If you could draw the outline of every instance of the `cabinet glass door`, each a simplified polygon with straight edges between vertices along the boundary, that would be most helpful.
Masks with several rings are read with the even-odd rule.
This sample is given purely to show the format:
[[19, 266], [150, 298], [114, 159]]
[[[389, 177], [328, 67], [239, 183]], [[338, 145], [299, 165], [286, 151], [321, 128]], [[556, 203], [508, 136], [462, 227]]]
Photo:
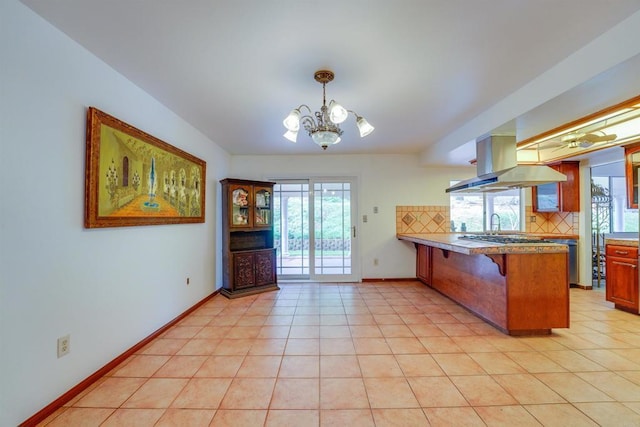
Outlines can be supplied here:
[[250, 208], [251, 200], [250, 186], [243, 186], [237, 185], [231, 187], [231, 226], [236, 227], [240, 227], [251, 226]]
[[555, 183], [550, 183], [537, 186], [537, 211], [545, 212], [554, 212], [559, 210], [559, 202], [558, 185]]
[[255, 189], [255, 198], [254, 202], [255, 206], [254, 219], [254, 226], [258, 227], [263, 226], [271, 226], [271, 213], [272, 211], [271, 207], [272, 195], [270, 189], [257, 187]]

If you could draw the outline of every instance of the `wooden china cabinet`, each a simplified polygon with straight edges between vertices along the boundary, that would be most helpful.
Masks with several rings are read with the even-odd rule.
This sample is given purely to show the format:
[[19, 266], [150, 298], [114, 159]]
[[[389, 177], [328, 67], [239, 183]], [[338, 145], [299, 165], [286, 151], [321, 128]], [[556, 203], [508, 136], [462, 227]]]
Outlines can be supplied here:
[[223, 284], [221, 293], [229, 298], [235, 298], [278, 289], [276, 273], [276, 250], [274, 246], [273, 207], [273, 182], [256, 181], [228, 178], [220, 181], [222, 186]]

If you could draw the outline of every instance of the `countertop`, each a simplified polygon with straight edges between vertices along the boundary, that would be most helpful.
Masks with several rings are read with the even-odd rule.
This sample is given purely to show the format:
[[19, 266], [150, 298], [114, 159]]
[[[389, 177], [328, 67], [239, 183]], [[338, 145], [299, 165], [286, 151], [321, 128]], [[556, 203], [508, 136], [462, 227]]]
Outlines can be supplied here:
[[638, 247], [639, 245], [639, 239], [637, 238], [605, 238], [605, 244], [618, 245], [623, 246]]
[[462, 234], [443, 233], [439, 234], [432, 234], [422, 233], [408, 234], [397, 234], [398, 239], [460, 253], [469, 255], [478, 254], [515, 254], [538, 253], [557, 253], [568, 252], [568, 245], [552, 243], [516, 243], [504, 244], [474, 241], [459, 239]]

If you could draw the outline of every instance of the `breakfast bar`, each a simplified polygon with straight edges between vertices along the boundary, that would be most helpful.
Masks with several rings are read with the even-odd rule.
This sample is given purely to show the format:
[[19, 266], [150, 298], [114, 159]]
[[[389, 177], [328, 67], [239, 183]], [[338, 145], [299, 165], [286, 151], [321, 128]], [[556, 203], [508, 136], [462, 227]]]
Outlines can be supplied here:
[[527, 239], [520, 235], [494, 242], [465, 237], [458, 234], [397, 234], [398, 239], [411, 242], [416, 246], [416, 275], [419, 280], [463, 306], [505, 333], [511, 335], [539, 335], [550, 334], [552, 328], [569, 328], [569, 275], [567, 246], [538, 239]]

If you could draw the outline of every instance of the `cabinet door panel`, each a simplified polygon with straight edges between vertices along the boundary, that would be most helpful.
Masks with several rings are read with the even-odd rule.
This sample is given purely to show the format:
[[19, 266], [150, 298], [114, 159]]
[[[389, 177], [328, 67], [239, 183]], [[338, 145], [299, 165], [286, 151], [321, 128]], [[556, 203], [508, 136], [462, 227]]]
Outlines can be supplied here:
[[633, 144], [625, 147], [625, 169], [627, 193], [627, 205], [629, 209], [638, 209], [638, 169], [640, 166], [640, 144]]
[[606, 260], [606, 292], [607, 300], [631, 309], [638, 310], [638, 278], [637, 259], [614, 257], [608, 256]]
[[233, 255], [235, 289], [239, 289], [254, 286], [256, 282], [254, 267], [254, 253], [237, 253]]
[[275, 260], [275, 251], [271, 250], [267, 251], [255, 252], [255, 278], [256, 286], [275, 283], [275, 273], [276, 269]]
[[579, 180], [579, 162], [570, 161], [560, 163], [558, 171], [566, 175], [568, 181], [560, 183], [561, 199], [561, 212], [580, 212]]
[[559, 189], [559, 185], [555, 183], [549, 183], [551, 184], [546, 184], [535, 187], [534, 199], [535, 201], [535, 211], [542, 212], [557, 212], [560, 210]]
[[418, 278], [424, 283], [430, 285], [430, 247], [423, 245], [417, 245], [417, 264], [416, 262], [417, 269], [416, 273]]

